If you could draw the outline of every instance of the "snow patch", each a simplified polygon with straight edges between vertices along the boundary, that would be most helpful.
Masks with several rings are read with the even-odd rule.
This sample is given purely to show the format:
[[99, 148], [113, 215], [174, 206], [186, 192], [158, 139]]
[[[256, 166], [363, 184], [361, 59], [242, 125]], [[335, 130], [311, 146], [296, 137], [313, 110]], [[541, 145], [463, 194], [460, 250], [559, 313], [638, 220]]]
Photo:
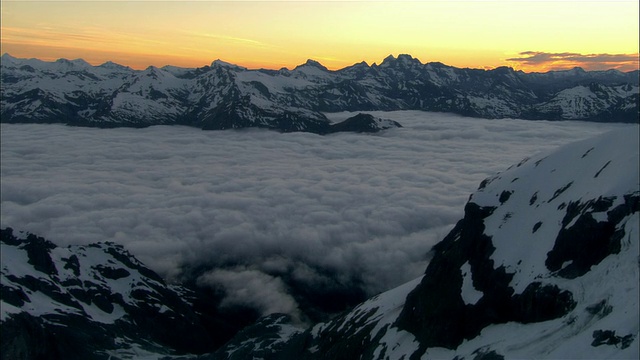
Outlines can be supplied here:
[[462, 265], [461, 270], [463, 281], [461, 291], [461, 295], [464, 302], [469, 305], [473, 305], [477, 303], [484, 294], [473, 286], [472, 277], [471, 267], [468, 261]]

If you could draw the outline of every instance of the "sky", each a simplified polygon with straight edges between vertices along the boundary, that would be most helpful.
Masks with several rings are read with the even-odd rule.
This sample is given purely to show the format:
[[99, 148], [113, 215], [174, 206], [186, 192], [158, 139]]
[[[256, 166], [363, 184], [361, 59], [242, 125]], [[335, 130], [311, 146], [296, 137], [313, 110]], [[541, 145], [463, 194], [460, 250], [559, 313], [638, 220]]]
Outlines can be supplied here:
[[[534, 154], [620, 127], [637, 134], [637, 124], [607, 124], [573, 121], [558, 122], [505, 119], [475, 119], [449, 114], [401, 111], [371, 113], [400, 122], [404, 126], [373, 135], [346, 133], [323, 136], [307, 133], [279, 133], [256, 128], [239, 131], [203, 131], [192, 127], [158, 126], [141, 129], [122, 128], [104, 129], [32, 124], [1, 124], [0, 167], [2, 178], [0, 226], [35, 233], [61, 246], [107, 241], [117, 242], [166, 279], [182, 279], [187, 268], [198, 267], [208, 270], [198, 278], [198, 284], [225, 288], [225, 303], [251, 306], [264, 313], [283, 312], [298, 315], [299, 304], [289, 292], [293, 286], [348, 293], [358, 291], [371, 296], [419, 276], [427, 266], [427, 252], [450, 231], [463, 214], [464, 205], [481, 181]], [[329, 114], [334, 121], [347, 119], [352, 113]]]
[[330, 69], [335, 70], [360, 62], [379, 63], [388, 55], [409, 54], [425, 63], [435, 61], [458, 67], [489, 68], [508, 66], [528, 72], [566, 69], [580, 66], [588, 70], [617, 69], [628, 71], [638, 69], [639, 17], [638, 0], [598, 1], [533, 1], [504, 0], [484, 1], [122, 1], [12, 1], [2, 0], [1, 51], [16, 57], [49, 60], [82, 58], [96, 66], [109, 60], [141, 70], [150, 65], [163, 66], [201, 67], [217, 59], [251, 68], [292, 68], [310, 59], [317, 60]]

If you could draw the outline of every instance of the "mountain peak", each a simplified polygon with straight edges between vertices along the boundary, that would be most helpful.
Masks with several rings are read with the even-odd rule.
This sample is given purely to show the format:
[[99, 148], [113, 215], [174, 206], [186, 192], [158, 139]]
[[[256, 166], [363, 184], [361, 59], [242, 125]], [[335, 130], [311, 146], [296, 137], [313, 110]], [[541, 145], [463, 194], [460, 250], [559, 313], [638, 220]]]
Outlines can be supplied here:
[[358, 73], [362, 73], [366, 72], [371, 69], [372, 65], [371, 68], [365, 61], [361, 61], [363, 62], [356, 63], [350, 66], [341, 69], [337, 72], [344, 73], [351, 73], [355, 72]]
[[563, 70], [553, 70], [548, 73], [550, 73], [563, 74], [572, 76], [583, 75], [587, 73], [583, 68], [579, 67], [572, 67], [574, 68]]
[[18, 64], [21, 62], [20, 59], [16, 58], [12, 56], [8, 53], [4, 53], [0, 58], [0, 62], [4, 64], [14, 64], [12, 65]]
[[399, 54], [397, 58], [398, 60], [407, 61], [419, 61], [418, 59], [413, 57], [409, 54]]
[[380, 65], [381, 67], [400, 66], [398, 65], [407, 66], [417, 65], [421, 66], [424, 65], [417, 59], [408, 54], [399, 54], [397, 58], [392, 55], [387, 56]]
[[56, 64], [67, 65], [65, 66], [74, 67], [76, 66], [81, 67], [91, 67], [92, 65], [87, 62], [83, 59], [80, 58], [71, 60], [63, 58], [60, 58], [55, 61]]
[[396, 58], [392, 55], [394, 54], [390, 54], [386, 57], [385, 57], [380, 65], [382, 66], [382, 65], [390, 63], [396, 60]]
[[16, 60], [17, 58], [14, 57], [8, 53], [4, 53], [0, 58], [3, 60], [8, 59]]
[[311, 59], [308, 59], [305, 63], [297, 66], [296, 67], [294, 70], [297, 69], [304, 67], [312, 67], [317, 68], [324, 71], [329, 71], [326, 67], [319, 62]]
[[115, 63], [115, 62], [110, 61], [106, 61], [106, 62], [98, 66], [99, 67], [107, 69], [114, 69], [131, 70], [131, 68], [130, 67]]
[[215, 68], [216, 67], [222, 67], [240, 70], [246, 70], [246, 68], [241, 66], [237, 65], [227, 62], [223, 61], [219, 59], [215, 59], [211, 64], [211, 67]]

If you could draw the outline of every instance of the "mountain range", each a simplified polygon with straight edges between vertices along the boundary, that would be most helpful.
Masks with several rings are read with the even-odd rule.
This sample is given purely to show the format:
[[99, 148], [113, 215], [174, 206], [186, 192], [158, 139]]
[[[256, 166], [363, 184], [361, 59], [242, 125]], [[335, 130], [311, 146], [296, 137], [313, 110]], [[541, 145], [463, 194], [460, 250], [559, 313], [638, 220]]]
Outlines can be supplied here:
[[344, 111], [361, 112], [380, 110], [419, 110], [455, 113], [471, 117], [598, 121], [603, 122], [638, 122], [639, 106], [639, 70], [625, 73], [616, 70], [600, 71], [585, 71], [581, 68], [543, 73], [526, 73], [505, 67], [488, 70], [457, 68], [438, 63], [423, 63], [409, 55], [389, 56], [378, 65], [363, 62], [335, 71], [330, 70], [312, 59], [290, 70], [249, 69], [217, 60], [210, 65], [198, 68], [158, 67], [151, 66], [144, 70], [136, 70], [110, 62], [95, 67], [80, 59], [46, 62], [35, 59], [18, 59], [4, 53], [1, 58], [1, 121], [9, 123], [61, 123], [79, 126], [114, 127], [125, 126], [138, 127], [175, 124], [193, 126], [205, 129], [224, 129], [258, 127], [273, 129], [284, 132], [303, 131], [324, 134], [340, 131], [373, 131], [400, 126], [396, 123], [369, 117], [356, 119], [340, 126], [331, 123], [323, 113]]
[[430, 261], [423, 276], [380, 294], [331, 319], [313, 324], [301, 324], [285, 314], [270, 314], [241, 329], [231, 325], [242, 321], [242, 315], [216, 312], [216, 294], [204, 294], [187, 286], [167, 284], [118, 244], [107, 243], [61, 248], [38, 236], [2, 229], [1, 309], [2, 341], [0, 351], [3, 358], [105, 359], [110, 358], [201, 359], [473, 359], [536, 358], [540, 359], [579, 358], [638, 358], [640, 323], [638, 316], [639, 296], [638, 292], [640, 239], [639, 139], [637, 132], [622, 129], [564, 146], [554, 151], [535, 155], [483, 181], [467, 202], [462, 220], [429, 252]]

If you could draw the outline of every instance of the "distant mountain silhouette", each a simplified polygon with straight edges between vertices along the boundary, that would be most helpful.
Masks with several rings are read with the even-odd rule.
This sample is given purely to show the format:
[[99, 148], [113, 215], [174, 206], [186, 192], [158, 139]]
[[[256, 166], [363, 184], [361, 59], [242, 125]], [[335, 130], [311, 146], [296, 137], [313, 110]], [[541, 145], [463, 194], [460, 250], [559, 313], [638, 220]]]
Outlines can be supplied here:
[[92, 66], [82, 60], [61, 60], [46, 62], [35, 59], [18, 59], [6, 54], [1, 57], [2, 83], [1, 122], [62, 123], [79, 126], [116, 127], [124, 126], [141, 127], [159, 124], [178, 124], [210, 129], [261, 127], [287, 132], [304, 131], [325, 134], [340, 128], [350, 131], [369, 131], [364, 128], [345, 126], [332, 128], [323, 112], [391, 110], [416, 110], [448, 112], [474, 117], [596, 121], [605, 122], [637, 122], [639, 107], [639, 72], [569, 70], [543, 73], [526, 73], [505, 67], [488, 70], [454, 68], [440, 63], [424, 64], [409, 55], [389, 56], [380, 64], [367, 65], [363, 62], [332, 72], [316, 61], [310, 60], [292, 70], [252, 70], [217, 60], [209, 66], [193, 69], [169, 66], [136, 70], [109, 62], [99, 66]]

